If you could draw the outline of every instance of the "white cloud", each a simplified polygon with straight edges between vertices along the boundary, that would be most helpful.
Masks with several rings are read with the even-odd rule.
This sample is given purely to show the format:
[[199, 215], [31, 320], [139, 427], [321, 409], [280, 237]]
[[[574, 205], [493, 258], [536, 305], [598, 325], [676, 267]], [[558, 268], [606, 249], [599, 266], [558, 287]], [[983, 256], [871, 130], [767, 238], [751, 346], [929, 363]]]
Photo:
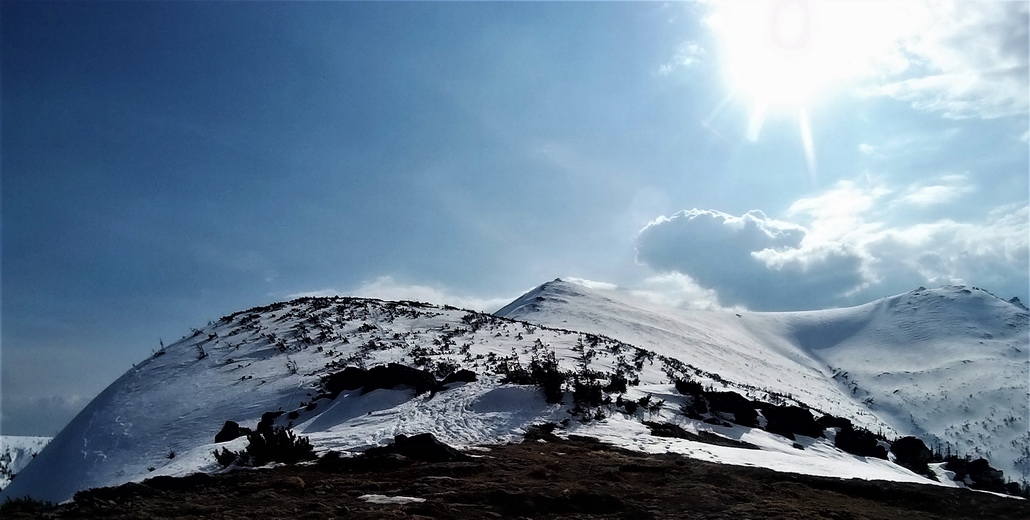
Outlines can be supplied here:
[[699, 62], [705, 51], [701, 46], [693, 42], [688, 41], [680, 44], [670, 61], [660, 66], [659, 71], [660, 75], [668, 75], [674, 72], [678, 69], [689, 67]]
[[903, 202], [923, 207], [950, 203], [958, 199], [963, 195], [975, 191], [974, 187], [968, 183], [966, 175], [949, 175], [940, 178], [936, 184], [910, 186], [899, 200]]
[[1028, 79], [1028, 29], [1030, 18], [1027, 2], [951, 2], [911, 3], [908, 10], [913, 23], [897, 36], [897, 49], [903, 58], [904, 68], [871, 91], [908, 102], [916, 109], [937, 112], [948, 118], [989, 118], [1026, 114], [1030, 108], [1030, 83]]
[[573, 277], [562, 277], [561, 280], [579, 285], [592, 290], [606, 290], [610, 291], [617, 290], [618, 286], [615, 284]]
[[289, 294], [287, 298], [335, 296], [339, 295], [395, 301], [402, 300], [417, 301], [440, 305], [451, 305], [460, 308], [488, 312], [493, 312], [514, 300], [518, 296], [499, 298], [484, 298], [473, 296], [454, 294], [450, 289], [416, 284], [406, 284], [398, 282], [390, 276], [381, 276], [373, 280], [364, 282], [359, 286], [350, 290], [340, 291], [333, 289], [327, 289]]
[[728, 305], [742, 305], [755, 310], [775, 310], [815, 308], [831, 305], [836, 298], [861, 286], [863, 281], [859, 268], [863, 260], [847, 247], [804, 246], [808, 230], [802, 226], [769, 218], [760, 211], [752, 211], [738, 217], [717, 211], [693, 209], [657, 219], [640, 231], [637, 238], [637, 260], [665, 274], [676, 273], [685, 274], [702, 287], [714, 290], [718, 295], [718, 301]]
[[649, 277], [632, 287], [624, 287], [610, 283], [571, 277], [561, 277], [562, 280], [580, 285], [601, 293], [610, 292], [630, 295], [635, 298], [663, 306], [690, 309], [711, 310], [724, 308], [719, 302], [715, 291], [701, 287], [690, 277], [681, 273], [674, 272]]
[[713, 290], [718, 302], [743, 305], [755, 310], [786, 310], [854, 304], [913, 289], [918, 286], [950, 283], [978, 285], [1001, 295], [1026, 298], [1030, 277], [1030, 206], [1023, 202], [998, 207], [979, 215], [972, 214], [964, 220], [944, 219], [892, 226], [916, 204], [943, 204], [972, 189], [964, 175], [947, 175], [934, 184], [895, 190], [881, 183], [842, 182], [821, 194], [796, 201], [786, 213], [791, 222], [773, 220], [754, 210], [739, 218], [716, 211], [691, 210], [656, 219], [637, 234], [637, 260], [666, 275], [682, 273], [701, 288]]
[[[912, 0], [889, 2], [835, 0], [831, 2], [704, 2], [709, 12], [706, 24], [727, 48], [742, 42], [751, 45], [763, 33], [783, 31], [785, 6], [797, 6], [804, 17], [804, 41], [812, 43], [803, 54], [817, 71], [801, 70], [798, 74], [810, 74], [826, 82], [850, 85], [866, 95], [890, 97], [907, 103], [918, 110], [938, 113], [949, 119], [990, 118], [1027, 114], [1030, 109], [1029, 50], [1027, 44], [1030, 25], [1030, 5], [1026, 2], [997, 2], [950, 0]], [[746, 61], [748, 68], [763, 67], [765, 63]], [[735, 63], [723, 63], [724, 68], [734, 69]]]
[[715, 291], [702, 287], [690, 277], [682, 273], [674, 272], [650, 277], [645, 280], [637, 287], [627, 291], [634, 296], [661, 305], [689, 309], [711, 310], [723, 308]]

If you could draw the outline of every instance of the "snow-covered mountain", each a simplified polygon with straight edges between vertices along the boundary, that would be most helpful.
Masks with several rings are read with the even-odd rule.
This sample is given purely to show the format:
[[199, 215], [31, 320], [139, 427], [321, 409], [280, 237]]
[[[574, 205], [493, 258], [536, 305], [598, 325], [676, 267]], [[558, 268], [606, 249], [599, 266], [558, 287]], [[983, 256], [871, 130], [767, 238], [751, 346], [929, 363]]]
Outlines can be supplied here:
[[949, 286], [930, 290], [924, 288], [852, 308], [790, 313], [734, 313], [718, 311], [685, 311], [658, 306], [616, 290], [591, 289], [572, 283], [557, 281], [542, 285], [499, 311], [497, 315], [539, 324], [599, 333], [674, 357], [716, 373], [730, 381], [790, 395], [817, 409], [850, 418], [867, 428], [895, 435], [915, 435], [945, 451], [986, 457], [1012, 478], [1030, 479], [1030, 335], [1027, 309], [1017, 302], [1008, 302], [978, 288]]
[[50, 441], [51, 437], [25, 436], [0, 436], [0, 490], [6, 487], [15, 475], [29, 463]]
[[[212, 453], [218, 448], [241, 449], [247, 438], [215, 443], [227, 420], [252, 428], [262, 422], [290, 428], [320, 450], [354, 452], [389, 442], [395, 435], [428, 432], [456, 448], [518, 439], [533, 424], [558, 423], [559, 433], [590, 435], [621, 446], [649, 452], [676, 452], [700, 459], [819, 475], [928, 482], [926, 478], [886, 460], [847, 453], [834, 445], [839, 428], [800, 435], [773, 433], [774, 411], [808, 407], [816, 417], [826, 413], [887, 436], [934, 435], [960, 453], [981, 453], [1010, 476], [1027, 478], [1028, 315], [1025, 309], [978, 290], [959, 288], [917, 291], [849, 309], [799, 313], [736, 313], [729, 311], [687, 311], [660, 307], [616, 291], [600, 291], [557, 280], [541, 286], [492, 315], [420, 303], [347, 298], [306, 298], [240, 312], [213, 322], [135, 366], [94, 399], [0, 495], [62, 501], [78, 490], [153, 477], [222, 469]], [[716, 408], [720, 389], [741, 394], [753, 422]], [[698, 399], [708, 399], [710, 406], [699, 413]]]

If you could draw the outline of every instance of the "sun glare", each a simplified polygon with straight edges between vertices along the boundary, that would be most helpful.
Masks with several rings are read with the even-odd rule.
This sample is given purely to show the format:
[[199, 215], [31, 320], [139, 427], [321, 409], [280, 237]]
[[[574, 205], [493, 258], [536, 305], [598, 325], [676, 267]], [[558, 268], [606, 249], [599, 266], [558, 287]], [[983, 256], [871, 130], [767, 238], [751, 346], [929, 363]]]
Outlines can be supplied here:
[[713, 11], [707, 22], [718, 37], [724, 74], [731, 96], [747, 104], [749, 109], [748, 140], [757, 141], [764, 121], [770, 116], [796, 117], [810, 167], [814, 170], [814, 154], [808, 115], [835, 87], [861, 76], [873, 74], [895, 51], [898, 33], [895, 13], [885, 13], [881, 2], [816, 2], [800, 0], [783, 0], [762, 2], [728, 1], [713, 4]]

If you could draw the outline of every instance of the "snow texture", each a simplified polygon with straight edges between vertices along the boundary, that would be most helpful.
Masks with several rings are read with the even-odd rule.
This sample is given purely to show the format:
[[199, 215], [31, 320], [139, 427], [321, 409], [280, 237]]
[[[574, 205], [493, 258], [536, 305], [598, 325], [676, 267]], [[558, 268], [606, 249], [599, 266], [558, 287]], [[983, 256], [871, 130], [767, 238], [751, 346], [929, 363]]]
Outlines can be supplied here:
[[[547, 422], [567, 424], [558, 435], [589, 435], [625, 448], [655, 453], [674, 452], [703, 460], [818, 475], [932, 483], [892, 462], [842, 453], [829, 439], [802, 437], [792, 440], [755, 428], [715, 425], [687, 418], [680, 410], [684, 397], [674, 388], [673, 377], [685, 378], [766, 401], [805, 405], [814, 411], [849, 418], [857, 425], [892, 436], [915, 435], [934, 439], [956, 452], [982, 455], [1013, 479], [1030, 476], [1028, 421], [1028, 313], [981, 290], [957, 287], [916, 291], [848, 309], [786, 313], [681, 310], [644, 303], [616, 290], [592, 289], [558, 280], [539, 287], [492, 315], [426, 304], [350, 298], [306, 298], [240, 312], [213, 322], [135, 366], [94, 399], [0, 494], [0, 499], [26, 496], [53, 501], [69, 500], [77, 490], [141, 480], [152, 476], [224, 471], [211, 454], [217, 449], [241, 450], [246, 438], [215, 444], [214, 438], [227, 420], [254, 429], [265, 412], [283, 412], [274, 422], [310, 439], [317, 452], [335, 450], [349, 454], [390, 443], [397, 434], [433, 433], [440, 441], [465, 450], [485, 443], [520, 441], [529, 426]], [[648, 399], [655, 406], [631, 412], [608, 405], [600, 421], [570, 413], [574, 402], [567, 392], [561, 404], [548, 403], [539, 387], [506, 383], [498, 367], [528, 364], [552, 352], [562, 370], [579, 373], [626, 373], [636, 378], [623, 395], [626, 401]], [[410, 387], [344, 390], [333, 398], [326, 395], [323, 378], [348, 366], [371, 367], [392, 362], [422, 368], [441, 376], [458, 368], [475, 371], [477, 379], [418, 394]], [[702, 432], [752, 444], [760, 449], [743, 449], [651, 435], [644, 421], [672, 423], [691, 433]]]
[[16, 474], [24, 468], [50, 441], [51, 437], [21, 436], [0, 436], [0, 489], [5, 488]]

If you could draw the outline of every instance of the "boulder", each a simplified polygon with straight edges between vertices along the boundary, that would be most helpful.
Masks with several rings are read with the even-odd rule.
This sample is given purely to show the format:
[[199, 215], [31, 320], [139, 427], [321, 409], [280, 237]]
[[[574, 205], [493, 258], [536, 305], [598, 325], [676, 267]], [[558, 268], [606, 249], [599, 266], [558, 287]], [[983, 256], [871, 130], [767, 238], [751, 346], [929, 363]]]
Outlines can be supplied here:
[[394, 443], [387, 446], [372, 448], [364, 452], [365, 457], [383, 457], [397, 455], [410, 459], [428, 462], [451, 462], [472, 460], [468, 456], [436, 439], [430, 432], [411, 436], [401, 435], [395, 436]]
[[922, 440], [911, 436], [907, 436], [899, 439], [892, 443], [890, 452], [894, 454], [896, 463], [916, 473], [926, 475], [929, 471], [928, 463], [932, 460], [932, 453]]
[[765, 430], [785, 437], [793, 440], [797, 434], [815, 438], [822, 437], [824, 428], [815, 420], [810, 411], [798, 406], [782, 406], [761, 404], [762, 413], [767, 420]]
[[472, 371], [465, 369], [461, 369], [445, 377], [439, 385], [444, 386], [457, 382], [473, 382], [477, 380], [477, 375]]
[[237, 423], [233, 421], [226, 421], [220, 431], [215, 436], [215, 442], [218, 443], [227, 442], [251, 433], [250, 428], [242, 427]]

